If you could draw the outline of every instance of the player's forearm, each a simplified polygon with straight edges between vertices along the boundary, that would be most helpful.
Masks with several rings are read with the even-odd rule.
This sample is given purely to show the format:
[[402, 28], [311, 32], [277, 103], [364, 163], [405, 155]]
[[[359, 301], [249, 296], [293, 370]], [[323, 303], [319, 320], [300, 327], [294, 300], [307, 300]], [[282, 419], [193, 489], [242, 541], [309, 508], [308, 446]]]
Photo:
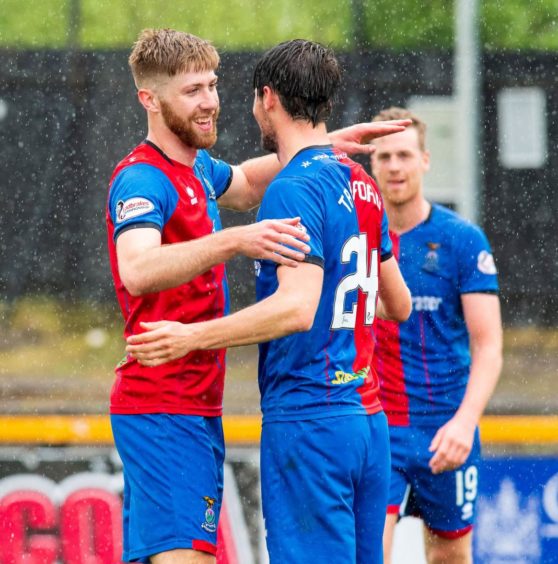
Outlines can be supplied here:
[[146, 250], [120, 267], [120, 275], [125, 286], [130, 293], [135, 296], [161, 291], [179, 286], [188, 282], [217, 265], [227, 261], [237, 253], [237, 240], [232, 229], [226, 230], [187, 242], [160, 246]]
[[456, 414], [457, 417], [466, 421], [472, 425], [477, 425], [495, 389], [498, 382], [502, 366], [502, 357], [501, 346], [497, 343], [489, 345], [473, 351], [471, 368], [469, 380], [464, 398]]
[[193, 348], [202, 350], [224, 348], [260, 343], [280, 338], [290, 334], [309, 330], [312, 326], [316, 310], [294, 297], [276, 293], [268, 298], [254, 305], [217, 320], [213, 320], [196, 324], [195, 335], [193, 341]]
[[393, 256], [381, 264], [378, 305], [376, 312], [377, 316], [382, 319], [396, 321], [401, 323], [407, 320], [411, 312], [412, 307], [411, 294], [402, 276], [396, 260]]

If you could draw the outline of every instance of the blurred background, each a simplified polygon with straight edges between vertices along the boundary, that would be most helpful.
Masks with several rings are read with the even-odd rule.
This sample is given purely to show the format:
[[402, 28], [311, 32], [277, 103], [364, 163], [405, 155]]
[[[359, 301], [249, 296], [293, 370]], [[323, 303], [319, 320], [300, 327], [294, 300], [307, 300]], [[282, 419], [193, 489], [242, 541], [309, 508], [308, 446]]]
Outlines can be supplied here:
[[[174, 27], [212, 40], [222, 56], [219, 87], [222, 109], [215, 155], [234, 164], [259, 153], [259, 133], [251, 115], [251, 72], [260, 52], [280, 41], [301, 36], [328, 44], [335, 49], [344, 66], [344, 87], [329, 129], [367, 120], [388, 105], [410, 106], [429, 123], [427, 142], [433, 155], [433, 167], [427, 178], [427, 195], [480, 223], [491, 241], [500, 275], [505, 334], [505, 368], [488, 412], [497, 415], [556, 415], [558, 408], [556, 385], [558, 358], [558, 9], [557, 0], [319, 0], [283, 0], [273, 3], [256, 0], [205, 0], [201, 3], [149, 0], [0, 0], [0, 412], [5, 415], [106, 414], [114, 366], [123, 355], [122, 322], [115, 302], [106, 251], [104, 215], [108, 181], [114, 166], [146, 133], [144, 113], [137, 102], [126, 58], [139, 31], [146, 27]], [[259, 414], [255, 349], [230, 351], [225, 407], [227, 414]], [[252, 264], [239, 258], [228, 267], [234, 309], [253, 301]], [[539, 451], [554, 458], [555, 446], [493, 446], [493, 452]], [[253, 221], [253, 214], [222, 213], [225, 226]]]
[[[454, 1], [283, 0], [273, 6], [257, 0], [204, 0], [203, 6], [148, 0], [0, 0], [0, 321], [0, 391], [3, 411], [105, 412], [113, 367], [122, 356], [121, 321], [116, 308], [106, 254], [104, 211], [108, 180], [115, 164], [145, 136], [145, 118], [137, 100], [126, 61], [131, 45], [143, 27], [176, 27], [212, 40], [222, 55], [219, 87], [222, 106], [219, 140], [213, 154], [233, 163], [258, 154], [259, 134], [251, 115], [251, 71], [259, 53], [279, 41], [296, 37], [311, 38], [334, 46], [345, 68], [344, 88], [330, 128], [368, 119], [387, 105], [409, 105], [429, 123], [428, 141], [434, 164], [426, 182], [430, 198], [449, 205], [483, 225], [493, 246], [500, 275], [506, 334], [506, 365], [491, 408], [500, 412], [548, 412], [558, 407], [558, 396], [550, 392], [557, 364], [558, 206], [558, 5], [555, 0], [483, 0], [471, 15], [472, 1], [461, 15]], [[254, 381], [253, 350], [232, 355], [226, 406], [236, 412], [257, 412], [259, 406]], [[248, 261], [236, 260], [229, 267], [233, 308], [248, 304], [253, 298], [252, 268]], [[224, 225], [251, 221], [253, 216], [223, 212]], [[470, 38], [458, 39], [470, 16], [475, 24]], [[234, 383], [243, 379], [242, 390], [236, 399]]]

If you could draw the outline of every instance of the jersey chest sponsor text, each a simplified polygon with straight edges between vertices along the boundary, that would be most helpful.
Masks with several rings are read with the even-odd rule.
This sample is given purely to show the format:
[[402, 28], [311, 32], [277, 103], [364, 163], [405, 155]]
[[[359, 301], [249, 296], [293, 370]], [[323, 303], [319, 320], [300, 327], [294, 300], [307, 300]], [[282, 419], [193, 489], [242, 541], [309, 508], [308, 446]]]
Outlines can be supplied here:
[[413, 296], [412, 301], [413, 311], [427, 311], [431, 312], [438, 311], [440, 307], [443, 302], [443, 298], [434, 296]]

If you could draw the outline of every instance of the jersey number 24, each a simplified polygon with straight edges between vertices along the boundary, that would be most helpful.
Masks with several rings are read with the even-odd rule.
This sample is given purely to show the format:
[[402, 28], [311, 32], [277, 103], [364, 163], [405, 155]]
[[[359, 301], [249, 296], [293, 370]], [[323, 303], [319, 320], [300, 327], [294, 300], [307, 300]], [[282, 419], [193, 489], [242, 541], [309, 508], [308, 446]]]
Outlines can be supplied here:
[[356, 254], [356, 272], [348, 275], [340, 282], [335, 291], [334, 308], [331, 329], [354, 329], [356, 324], [357, 311], [357, 296], [353, 302], [349, 311], [345, 310], [346, 295], [359, 289], [366, 294], [364, 318], [365, 325], [372, 325], [374, 320], [378, 287], [378, 249], [373, 249], [369, 252], [367, 248], [367, 235], [363, 233], [350, 237], [344, 244], [341, 251], [341, 262], [345, 264], [350, 262], [352, 254]]

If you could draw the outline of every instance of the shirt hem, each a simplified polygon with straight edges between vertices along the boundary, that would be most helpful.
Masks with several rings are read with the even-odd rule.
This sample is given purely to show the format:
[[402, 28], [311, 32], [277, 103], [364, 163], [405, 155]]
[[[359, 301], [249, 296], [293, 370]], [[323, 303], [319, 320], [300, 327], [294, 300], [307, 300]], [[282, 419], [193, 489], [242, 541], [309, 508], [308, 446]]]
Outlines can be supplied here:
[[109, 409], [110, 414], [121, 415], [159, 414], [194, 415], [208, 417], [217, 417], [222, 416], [223, 411], [222, 407], [216, 408], [203, 408], [187, 406], [168, 406], [163, 405], [147, 406], [136, 406], [132, 407], [118, 406], [111, 405]]
[[382, 406], [363, 406], [358, 408], [340, 408], [329, 410], [325, 407], [319, 408], [319, 411], [313, 411], [284, 414], [263, 414], [262, 424], [277, 422], [299, 421], [321, 419], [338, 416], [355, 415], [373, 415], [382, 411]]

